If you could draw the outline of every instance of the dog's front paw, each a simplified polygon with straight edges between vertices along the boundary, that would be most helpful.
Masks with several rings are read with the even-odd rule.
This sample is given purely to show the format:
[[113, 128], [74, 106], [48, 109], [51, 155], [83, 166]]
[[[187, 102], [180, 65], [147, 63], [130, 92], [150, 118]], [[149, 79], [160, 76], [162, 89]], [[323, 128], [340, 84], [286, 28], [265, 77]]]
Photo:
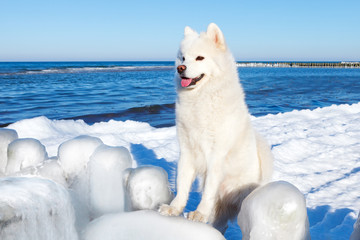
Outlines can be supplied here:
[[189, 212], [189, 213], [187, 217], [188, 219], [196, 222], [200, 222], [207, 223], [208, 221], [208, 217], [196, 210], [197, 211]]
[[177, 209], [174, 207], [167, 204], [164, 204], [160, 206], [159, 211], [160, 214], [166, 216], [178, 216], [180, 215], [182, 211]]

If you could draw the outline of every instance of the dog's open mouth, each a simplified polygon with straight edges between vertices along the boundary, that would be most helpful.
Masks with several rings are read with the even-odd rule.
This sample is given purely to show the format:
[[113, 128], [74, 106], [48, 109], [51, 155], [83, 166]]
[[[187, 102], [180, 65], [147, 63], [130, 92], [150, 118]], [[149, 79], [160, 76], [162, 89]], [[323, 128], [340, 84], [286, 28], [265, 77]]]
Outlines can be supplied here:
[[199, 81], [205, 76], [205, 74], [201, 74], [201, 75], [195, 78], [181, 78], [181, 86], [185, 88], [186, 87], [190, 87], [188, 86], [194, 85]]

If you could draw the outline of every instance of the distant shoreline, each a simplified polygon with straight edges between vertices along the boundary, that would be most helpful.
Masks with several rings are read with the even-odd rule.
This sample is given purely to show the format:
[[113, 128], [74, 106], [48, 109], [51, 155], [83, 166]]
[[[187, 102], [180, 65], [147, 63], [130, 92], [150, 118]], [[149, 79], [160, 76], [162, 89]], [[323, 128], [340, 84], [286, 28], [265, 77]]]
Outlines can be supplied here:
[[[237, 67], [260, 67], [295, 68], [356, 68], [356, 69], [360, 68], [360, 61], [326, 61], [322, 62], [316, 61], [236, 61]], [[125, 63], [133, 64], [134, 63], [141, 63], [158, 64], [156, 63], [167, 64], [164, 66], [172, 66], [176, 63], [173, 61], [159, 61], [153, 60], [155, 61], [22, 61], [0, 61], [0, 67], [8, 64], [54, 64], [59, 63], [68, 64], [75, 63], [73, 64], [84, 63], [94, 64], [99, 63], [113, 63], [115, 67], [118, 66], [115, 64], [121, 63], [123, 67], [126, 67]], [[103, 67], [101, 64], [99, 67]]]
[[360, 68], [360, 62], [271, 62], [273, 61], [267, 62], [252, 62], [248, 61], [250, 62], [237, 62], [237, 67], [271, 67], [288, 68], [292, 67], [297, 68]]

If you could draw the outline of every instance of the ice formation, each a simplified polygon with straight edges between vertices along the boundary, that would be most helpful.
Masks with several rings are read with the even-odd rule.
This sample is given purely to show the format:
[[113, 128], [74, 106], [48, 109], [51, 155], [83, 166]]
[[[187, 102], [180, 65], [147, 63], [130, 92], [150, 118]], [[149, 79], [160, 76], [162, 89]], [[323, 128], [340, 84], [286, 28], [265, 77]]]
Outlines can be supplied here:
[[158, 208], [158, 206], [164, 203], [169, 203], [172, 198], [172, 194], [169, 188], [168, 176], [165, 170], [159, 167], [151, 166], [144, 166], [134, 169], [129, 169], [126, 174], [124, 178], [124, 182], [126, 189], [126, 193], [128, 205], [127, 208], [130, 210], [143, 210], [150, 209], [154, 210]]
[[26, 168], [21, 169], [21, 171], [20, 171], [10, 175], [13, 176], [36, 176], [46, 178], [54, 181], [64, 186], [65, 187], [67, 187], [67, 183], [62, 168], [57, 160], [58, 159], [46, 159], [46, 160], [39, 164], [35, 166], [30, 166]]
[[[314, 239], [327, 239], [348, 240], [353, 230], [357, 212], [360, 208], [359, 194], [360, 190], [360, 130], [360, 103], [350, 105], [341, 105], [309, 110], [296, 111], [274, 115], [252, 118], [253, 125], [270, 143], [275, 157], [274, 180], [284, 180], [295, 185], [305, 194], [310, 225], [310, 233]], [[165, 167], [177, 160], [179, 156], [179, 151], [175, 127], [163, 128], [153, 128], [149, 124], [130, 121], [114, 121], [104, 122], [88, 125], [80, 120], [51, 120], [44, 117], [32, 118], [13, 123], [7, 128], [16, 130], [20, 138], [36, 138], [46, 147], [49, 156], [55, 156], [59, 152], [59, 163], [54, 157], [35, 166], [24, 168], [16, 174], [36, 175], [47, 177], [58, 182], [64, 181], [65, 175], [70, 184], [68, 188], [73, 206], [76, 211], [76, 225], [79, 232], [84, 229], [90, 220], [90, 159], [95, 150], [104, 143], [110, 146], [123, 146], [130, 150], [131, 154], [135, 159], [132, 166], [136, 166], [135, 160], [139, 165], [150, 164]], [[240, 238], [239, 234], [230, 225], [228, 239], [236, 239]], [[0, 150], [6, 148], [1, 145], [4, 141], [4, 132], [0, 130]], [[199, 196], [194, 193], [190, 205], [196, 204]], [[85, 134], [99, 138], [87, 137], [75, 138]], [[75, 145], [66, 146], [69, 139]], [[357, 234], [358, 222], [353, 234]], [[103, 232], [102, 237], [106, 237], [107, 232]], [[61, 172], [63, 166], [65, 173]], [[154, 218], [154, 223], [159, 218]]]
[[83, 135], [67, 141], [61, 144], [58, 149], [58, 158], [65, 173], [67, 179], [70, 185], [72, 182], [74, 177], [78, 175], [82, 170], [86, 168], [88, 162], [90, 157], [94, 151], [99, 145], [103, 144], [99, 138]]
[[127, 240], [178, 240], [197, 240], [201, 239], [212, 240], [221, 240], [225, 239], [220, 232], [205, 224], [190, 221], [182, 217], [165, 217], [154, 211], [148, 210], [116, 214], [108, 214], [96, 219], [88, 225], [82, 237], [83, 240], [114, 240], [118, 239]]
[[74, 240], [79, 239], [74, 226], [75, 219], [73, 209], [68, 192], [60, 185], [49, 180], [31, 177], [9, 177], [0, 179], [0, 240], [27, 240], [31, 239], [42, 240]]
[[90, 195], [90, 183], [89, 185], [90, 177], [87, 166], [91, 156], [97, 147], [103, 145], [102, 141], [98, 138], [85, 135], [81, 135], [61, 143], [58, 148], [58, 160], [63, 170], [63, 174], [64, 174], [74, 207], [76, 218], [76, 226], [79, 233], [87, 224], [91, 218]]
[[244, 240], [288, 240], [286, 239], [301, 240], [310, 239], [309, 230], [309, 225], [307, 216], [306, 203], [303, 194], [293, 185], [284, 181], [278, 181], [269, 183], [256, 189], [246, 198], [242, 204], [241, 210], [238, 217], [238, 223], [242, 231], [243, 237]]
[[7, 154], [8, 158], [8, 162], [6, 168], [6, 175], [12, 174], [17, 172], [28, 167], [36, 166], [36, 165], [41, 163], [48, 158], [47, 153], [45, 147], [41, 144], [39, 140], [31, 138], [19, 138], [10, 143], [8, 146]]
[[37, 167], [37, 174], [42, 177], [50, 179], [64, 186], [68, 186], [67, 185], [63, 170], [59, 163], [60, 162], [56, 159], [47, 159], [49, 160], [45, 160], [42, 164]]
[[91, 156], [88, 166], [89, 176], [89, 183], [90, 205], [93, 216], [94, 217], [100, 216], [107, 213], [124, 211], [125, 198], [122, 179], [124, 170], [131, 167], [132, 163], [132, 159], [128, 150], [123, 147], [112, 147], [104, 145], [100, 145]]
[[0, 128], [0, 176], [5, 173], [7, 162], [7, 152], [8, 146], [10, 143], [18, 138], [18, 135], [16, 131], [11, 129], [4, 129]]
[[351, 235], [350, 240], [359, 240], [360, 238], [360, 213], [359, 213], [356, 223], [354, 225], [354, 229]]
[[80, 232], [90, 220], [107, 213], [124, 211], [124, 207], [125, 201], [123, 184], [122, 180], [124, 170], [132, 166], [132, 159], [128, 150], [123, 147], [111, 147], [103, 144], [100, 139], [84, 135], [68, 141], [60, 145], [59, 150], [59, 156], [61, 165], [67, 174], [67, 180], [75, 208], [75, 213], [77, 217], [76, 226]]

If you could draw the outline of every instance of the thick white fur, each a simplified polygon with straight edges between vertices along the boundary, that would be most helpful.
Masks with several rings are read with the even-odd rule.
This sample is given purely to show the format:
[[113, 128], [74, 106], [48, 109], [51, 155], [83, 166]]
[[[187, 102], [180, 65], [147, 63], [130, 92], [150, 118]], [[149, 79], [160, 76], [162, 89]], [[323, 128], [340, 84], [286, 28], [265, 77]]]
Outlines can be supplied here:
[[[185, 27], [185, 35], [179, 50], [176, 66], [182, 65], [186, 66], [183, 77], [192, 78], [205, 74], [204, 78], [192, 86], [183, 89], [180, 84], [181, 78], [178, 73], [174, 76], [178, 94], [176, 109], [176, 121], [178, 137], [180, 145], [180, 159], [178, 164], [177, 187], [177, 195], [170, 205], [162, 205], [159, 211], [164, 215], [180, 215], [186, 205], [192, 183], [197, 175], [202, 175], [205, 180], [202, 199], [196, 211], [189, 213], [188, 218], [195, 221], [208, 222], [214, 222], [216, 205], [220, 203], [223, 198], [230, 194], [236, 193], [243, 189], [247, 189], [251, 186], [258, 185], [270, 179], [272, 172], [272, 157], [270, 149], [265, 141], [256, 133], [252, 127], [247, 107], [244, 98], [244, 93], [239, 81], [236, 64], [226, 45], [224, 37], [220, 29], [213, 23], [208, 26], [207, 32], [197, 33], [189, 27]], [[196, 60], [197, 56], [205, 57], [202, 61]]]

